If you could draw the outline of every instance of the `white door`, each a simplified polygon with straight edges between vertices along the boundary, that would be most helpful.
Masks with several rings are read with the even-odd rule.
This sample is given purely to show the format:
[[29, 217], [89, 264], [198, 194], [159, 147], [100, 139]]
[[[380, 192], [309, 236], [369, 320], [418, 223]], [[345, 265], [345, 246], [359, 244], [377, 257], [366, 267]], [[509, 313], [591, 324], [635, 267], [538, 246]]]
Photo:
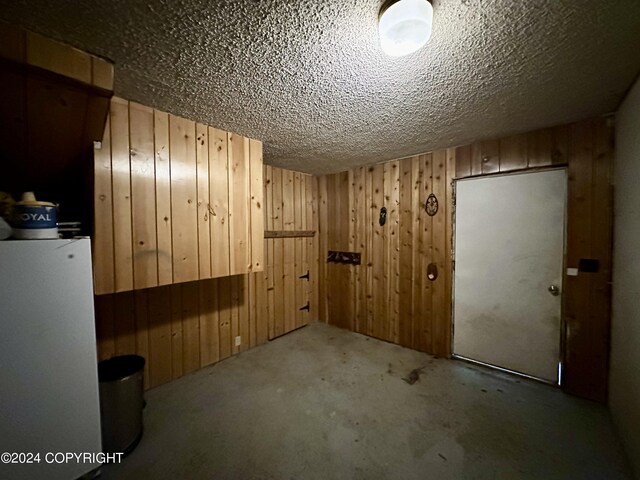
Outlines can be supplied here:
[[561, 327], [561, 296], [567, 187], [566, 170], [561, 169], [536, 172], [459, 180], [456, 185], [454, 302], [454, 355], [521, 373], [555, 383], [559, 382]]

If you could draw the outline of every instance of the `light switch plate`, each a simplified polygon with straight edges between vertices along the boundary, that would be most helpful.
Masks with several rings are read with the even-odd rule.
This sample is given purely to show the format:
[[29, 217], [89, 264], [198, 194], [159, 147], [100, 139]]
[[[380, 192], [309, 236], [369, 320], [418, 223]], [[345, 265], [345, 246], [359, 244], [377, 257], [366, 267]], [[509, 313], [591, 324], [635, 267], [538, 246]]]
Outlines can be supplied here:
[[566, 272], [567, 276], [578, 276], [578, 269], [576, 268], [567, 268]]
[[240, 346], [241, 344], [241, 336], [236, 336], [235, 339], [235, 346]]

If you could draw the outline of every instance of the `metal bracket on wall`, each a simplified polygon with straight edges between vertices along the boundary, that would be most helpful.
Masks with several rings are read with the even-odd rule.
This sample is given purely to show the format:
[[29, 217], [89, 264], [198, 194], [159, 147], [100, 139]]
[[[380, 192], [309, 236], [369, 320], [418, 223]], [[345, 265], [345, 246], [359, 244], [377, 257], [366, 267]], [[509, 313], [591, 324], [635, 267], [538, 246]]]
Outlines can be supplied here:
[[305, 275], [299, 276], [299, 279], [306, 279], [308, 282], [310, 279], [310, 273], [308, 269]]
[[327, 259], [327, 263], [337, 263], [346, 264], [361, 265], [361, 254], [357, 252], [348, 252], [332, 251], [328, 251]]
[[301, 311], [305, 311], [303, 310], [310, 311], [310, 304], [308, 301], [307, 304], [304, 306], [298, 309]]

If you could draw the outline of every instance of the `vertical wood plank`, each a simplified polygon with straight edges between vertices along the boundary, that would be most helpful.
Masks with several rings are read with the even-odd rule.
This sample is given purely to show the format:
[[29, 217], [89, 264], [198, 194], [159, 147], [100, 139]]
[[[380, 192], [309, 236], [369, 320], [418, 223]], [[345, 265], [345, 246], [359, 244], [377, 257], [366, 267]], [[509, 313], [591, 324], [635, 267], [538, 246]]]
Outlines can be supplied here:
[[[351, 251], [353, 247], [351, 213], [351, 208], [353, 201], [351, 192], [352, 178], [347, 170], [346, 172], [338, 173], [336, 186], [340, 201], [336, 210], [335, 216], [338, 220], [337, 238], [339, 250]], [[353, 266], [349, 265], [338, 265], [336, 272], [338, 276], [336, 284], [340, 290], [339, 294], [341, 308], [340, 317], [340, 323], [349, 329], [353, 329], [353, 292], [352, 288]]]
[[199, 300], [199, 287], [198, 282], [188, 282], [180, 284], [181, 294], [182, 338], [183, 363], [183, 373], [188, 374], [200, 368], [200, 337], [199, 312], [200, 301]]
[[[355, 186], [355, 178], [353, 170], [349, 170], [342, 178], [342, 183], [341, 188], [343, 192], [342, 194], [346, 203], [343, 209], [345, 216], [343, 221], [347, 222], [345, 228], [347, 237], [345, 240], [346, 250], [352, 252], [356, 251], [356, 209]], [[357, 294], [356, 285], [356, 273], [357, 267], [352, 265], [346, 265], [344, 269], [345, 276], [344, 280], [345, 284], [346, 303], [349, 307], [345, 312], [347, 327], [353, 331], [356, 327]]]
[[284, 329], [285, 333], [292, 331], [296, 328], [296, 315], [297, 311], [296, 300], [296, 283], [297, 279], [295, 271], [295, 247], [296, 239], [292, 238], [284, 238], [282, 241], [284, 254], [283, 255], [284, 268], [283, 275], [283, 288], [282, 293], [283, 297]]
[[[296, 309], [295, 286], [296, 282], [295, 269], [295, 239], [290, 238], [282, 239], [284, 269], [283, 273], [284, 317], [284, 333], [292, 331], [296, 326]], [[287, 170], [282, 170], [282, 208], [283, 230], [295, 230], [294, 172]]]
[[316, 234], [314, 238], [310, 240], [311, 244], [310, 260], [311, 268], [311, 287], [313, 294], [311, 302], [312, 314], [312, 320], [321, 320], [320, 303], [320, 295], [319, 291], [321, 278], [320, 277], [320, 264], [321, 260], [320, 251], [319, 210], [319, 196], [318, 177], [311, 177], [311, 191], [309, 199], [308, 212], [311, 216], [312, 222], [311, 228], [315, 230]]
[[310, 278], [305, 284], [306, 290], [306, 299], [309, 303], [310, 309], [307, 315], [307, 321], [310, 322], [318, 319], [318, 315], [316, 295], [317, 275], [315, 265], [317, 261], [315, 250], [315, 244], [317, 240], [317, 227], [314, 220], [314, 209], [313, 186], [314, 178], [310, 175], [304, 175], [304, 188], [305, 192], [304, 203], [305, 217], [306, 221], [305, 228], [316, 231], [316, 236], [305, 239], [306, 244], [305, 248], [304, 271], [308, 271]]
[[209, 161], [209, 145], [208, 126], [196, 123], [196, 147], [197, 203], [198, 255], [198, 269], [199, 273], [198, 278], [203, 279], [211, 278], [211, 261], [212, 263], [211, 254], [212, 250], [211, 237], [211, 230], [209, 220], [210, 215], [209, 211], [210, 201], [209, 186], [210, 182]]
[[[303, 325], [304, 321], [303, 313], [300, 309], [305, 303], [304, 280], [298, 277], [304, 274], [303, 255], [303, 246], [304, 242], [303, 238], [293, 238], [294, 258], [294, 269], [293, 282], [295, 302], [295, 314], [294, 329]], [[303, 221], [302, 182], [302, 175], [298, 172], [293, 172], [293, 200], [294, 222], [294, 230], [304, 230]]]
[[[500, 172], [507, 172], [527, 168], [527, 134], [521, 134], [519, 135], [514, 135], [500, 139]], [[458, 163], [458, 157], [456, 153], [456, 170]]]
[[[286, 330], [285, 323], [284, 276], [285, 272], [284, 263], [284, 239], [273, 239], [273, 294], [274, 298], [273, 315], [273, 338], [283, 334]], [[273, 205], [274, 211], [273, 224], [274, 230], [282, 230], [284, 226], [282, 217], [283, 199], [283, 171], [274, 167], [272, 172], [273, 196]]]
[[455, 177], [458, 178], [463, 178], [467, 177], [471, 175], [471, 145], [456, 147], [456, 161], [455, 168], [456, 166]]
[[413, 177], [413, 171], [414, 157], [400, 160], [400, 208], [399, 231], [400, 242], [399, 269], [400, 278], [399, 285], [399, 313], [400, 319], [398, 328], [399, 332], [398, 342], [402, 345], [408, 347], [412, 346], [412, 322], [414, 317], [413, 310], [414, 299], [413, 284], [413, 276], [415, 249], [414, 250], [413, 193], [415, 181]]
[[388, 315], [390, 324], [389, 341], [396, 343], [399, 341], [399, 332], [400, 310], [399, 299], [400, 277], [400, 234], [399, 230], [400, 208], [400, 161], [394, 161], [390, 163], [391, 168], [390, 173], [390, 192], [388, 220], [389, 226], [389, 243], [388, 247], [390, 251], [389, 256], [389, 279], [387, 287], [388, 309], [389, 313]]
[[[274, 264], [274, 246], [275, 242], [271, 239], [265, 240], [266, 266], [264, 281], [264, 288], [266, 289], [267, 315], [267, 330], [268, 338], [270, 339], [275, 337], [274, 329], [275, 325]], [[274, 207], [273, 192], [274, 184], [272, 167], [265, 165], [264, 170], [265, 180], [264, 178], [265, 186], [265, 222], [267, 230], [274, 230]]]
[[115, 355], [121, 355], [134, 354], [136, 350], [135, 310], [134, 294], [131, 290], [119, 294], [115, 296], [115, 314], [114, 319], [115, 351]]
[[219, 352], [220, 348], [219, 341], [219, 326], [218, 301], [217, 280], [213, 279], [198, 281], [199, 291], [200, 344], [200, 363], [202, 367], [219, 361]]
[[546, 129], [538, 130], [531, 132], [527, 135], [528, 167], [540, 167], [552, 165], [551, 153], [552, 149], [552, 129], [548, 128]]
[[172, 378], [172, 341], [171, 318], [171, 287], [167, 286], [153, 288], [148, 290], [149, 358], [149, 386], [152, 387], [169, 382]]
[[195, 148], [195, 122], [171, 115], [169, 119], [170, 135], [170, 167], [171, 189], [172, 241], [173, 283], [192, 281], [198, 279], [198, 231], [197, 208], [197, 170]]
[[386, 162], [381, 165], [383, 169], [383, 206], [387, 209], [386, 222], [384, 226], [381, 230], [382, 236], [382, 252], [381, 260], [383, 265], [382, 272], [382, 283], [383, 289], [380, 293], [383, 309], [380, 313], [381, 318], [383, 319], [382, 338], [387, 341], [391, 341], [391, 327], [392, 319], [390, 307], [391, 303], [391, 239], [392, 224], [393, 220], [391, 200], [391, 191], [392, 187], [391, 180], [391, 168], [392, 162]]
[[373, 259], [373, 241], [375, 224], [378, 220], [375, 214], [375, 208], [373, 198], [373, 181], [374, 167], [368, 167], [365, 171], [365, 193], [366, 203], [365, 222], [367, 231], [366, 250], [366, 254], [362, 260], [366, 266], [366, 306], [367, 318], [366, 335], [372, 335], [374, 330], [374, 300]]
[[230, 275], [230, 257], [228, 253], [230, 249], [229, 222], [229, 179], [230, 175], [228, 164], [228, 142], [227, 133], [220, 130], [209, 127], [209, 188], [210, 200], [208, 205], [210, 226], [210, 236], [212, 248], [211, 259], [211, 270], [213, 278]]
[[181, 285], [175, 284], [170, 286], [171, 310], [171, 365], [172, 379], [180, 378], [183, 374], [183, 341], [182, 337], [183, 333], [182, 318], [182, 298]]
[[131, 102], [129, 106], [129, 118], [131, 186], [133, 273], [134, 277], [133, 288], [138, 289], [150, 288], [158, 285], [158, 259], [156, 243], [156, 217], [155, 174], [153, 109]]
[[598, 401], [606, 401], [610, 316], [610, 282], [612, 190], [610, 185], [612, 148], [612, 132], [599, 120], [578, 122], [571, 126], [569, 154], [569, 194], [567, 235], [568, 267], [577, 267], [581, 258], [594, 258], [600, 261], [599, 273], [580, 273], [576, 276], [565, 276], [565, 316], [566, 320], [565, 391]]
[[471, 151], [470, 149], [471, 154], [470, 158], [471, 172], [472, 175], [480, 175], [483, 173], [482, 168], [483, 163], [482, 160], [482, 146], [481, 142], [474, 142], [471, 146]]
[[241, 136], [229, 133], [228, 138], [229, 180], [229, 233], [230, 255], [230, 274], [234, 275], [246, 272], [250, 264], [250, 223], [249, 218], [250, 184], [249, 152], [248, 139]]
[[268, 328], [269, 310], [267, 290], [266, 272], [259, 272], [254, 275], [255, 283], [255, 312], [256, 336], [255, 345], [258, 346], [267, 342], [268, 338]]
[[424, 208], [427, 199], [432, 189], [432, 154], [419, 155], [418, 178], [417, 183], [419, 195], [418, 203], [415, 207], [416, 222], [418, 226], [417, 255], [416, 262], [418, 268], [414, 270], [414, 283], [416, 290], [414, 298], [415, 303], [414, 308], [414, 348], [428, 353], [431, 349], [432, 331], [432, 296], [430, 283], [426, 277], [427, 267], [432, 258], [432, 218], [427, 215]]
[[149, 322], [148, 299], [148, 290], [137, 290], [134, 292], [135, 302], [135, 328], [136, 336], [135, 340], [136, 346], [135, 350], [136, 354], [142, 356], [145, 360], [144, 373], [143, 377], [144, 383], [144, 388], [148, 389], [150, 385], [150, 379], [149, 375], [150, 371], [149, 344], [149, 333], [150, 327]]
[[327, 285], [328, 280], [327, 275], [327, 270], [326, 257], [328, 249], [328, 215], [327, 192], [327, 176], [323, 175], [318, 180], [319, 216], [318, 215], [319, 235], [319, 274], [320, 278], [319, 291], [319, 313], [321, 321], [328, 322]]
[[167, 285], [173, 282], [172, 235], [171, 188], [169, 134], [169, 118], [168, 114], [154, 110], [155, 176], [156, 222], [156, 236], [158, 271], [158, 285]]
[[[481, 150], [482, 174], [497, 173], [500, 169], [500, 144], [499, 140], [487, 140], [481, 142], [480, 146]], [[443, 153], [443, 150], [439, 151]]]
[[256, 273], [252, 273], [247, 276], [248, 315], [249, 329], [248, 348], [253, 348], [257, 345], [258, 309], [258, 293], [256, 290], [256, 281], [258, 276], [263, 277], [262, 272], [258, 272]]
[[568, 164], [569, 152], [570, 125], [562, 125], [560, 126], [553, 127], [552, 132], [552, 139], [551, 162], [553, 165]]
[[114, 318], [115, 312], [114, 299], [114, 295], [100, 295], [95, 297], [96, 334], [97, 338], [97, 346], [98, 360], [104, 360], [110, 358], [115, 355], [115, 331]]
[[447, 154], [446, 150], [438, 150], [433, 153], [432, 174], [432, 191], [438, 200], [439, 204], [438, 212], [432, 218], [432, 251], [431, 260], [438, 268], [438, 278], [431, 282], [432, 300], [432, 339], [431, 346], [429, 351], [439, 356], [446, 356], [448, 351], [447, 343], [446, 301], [446, 284], [447, 280], [445, 258], [447, 254], [446, 239], [446, 207], [447, 203], [446, 196], [446, 172]]
[[232, 356], [240, 352], [240, 345], [236, 345], [236, 337], [240, 336], [240, 307], [241, 299], [240, 295], [241, 291], [240, 286], [240, 275], [230, 276], [231, 302], [231, 322], [230, 327], [231, 352]]
[[250, 206], [251, 234], [251, 256], [252, 264], [251, 271], [257, 272], [263, 270], [264, 260], [264, 218], [262, 209], [264, 204], [263, 198], [264, 192], [263, 180], [262, 153], [262, 143], [255, 140], [250, 140], [249, 144], [250, 162], [250, 188], [251, 202]]
[[250, 332], [249, 287], [248, 283], [250, 274], [245, 274], [237, 276], [238, 285], [237, 287], [238, 307], [238, 334], [240, 337], [240, 344], [238, 347], [238, 352], [244, 352], [249, 348], [250, 342]]
[[295, 230], [295, 215], [294, 192], [294, 172], [289, 170], [284, 169], [281, 170], [282, 176], [282, 217], [283, 221], [282, 228], [284, 230]]
[[585, 361], [581, 362], [582, 369], [581, 374], [590, 381], [587, 391], [593, 399], [602, 402], [607, 402], [611, 319], [612, 257], [613, 233], [613, 192], [614, 128], [605, 117], [593, 120], [594, 138], [592, 161], [593, 161], [593, 178], [591, 192], [593, 207], [591, 213], [593, 226], [591, 241], [592, 255], [600, 260], [600, 271], [593, 275], [589, 293], [591, 318], [588, 322], [589, 327], [589, 344], [581, 355], [588, 357], [594, 368], [588, 368]]
[[264, 216], [265, 230], [274, 230], [273, 223], [273, 196], [272, 167], [268, 165], [263, 165], [264, 197], [264, 210], [263, 208]]
[[[354, 191], [355, 213], [354, 228], [356, 237], [355, 242], [356, 251], [360, 252], [363, 260], [368, 257], [365, 252], [368, 229], [366, 222], [367, 199], [365, 197], [366, 167], [360, 167], [355, 169], [354, 176]], [[366, 287], [366, 263], [362, 262], [361, 265], [355, 267], [355, 289], [354, 293], [356, 300], [354, 315], [355, 315], [355, 331], [361, 333], [366, 333], [367, 328]]]
[[232, 297], [231, 286], [231, 279], [234, 277], [222, 277], [217, 280], [218, 286], [218, 302], [219, 326], [219, 344], [220, 348], [219, 357], [222, 360], [231, 356], [231, 344], [232, 340], [231, 335]]
[[110, 121], [108, 116], [106, 123], [101, 148], [94, 150], [94, 231], [93, 243], [94, 288], [96, 294], [115, 292], [114, 252], [112, 182]]
[[128, 102], [113, 97], [111, 104], [110, 114], [111, 128], [112, 168], [113, 175], [112, 179], [113, 197], [115, 285], [115, 291], [124, 291], [133, 289], [132, 227], [131, 220], [132, 216], [131, 203], [131, 182], [129, 156], [129, 121]]
[[371, 335], [377, 338], [385, 339], [387, 327], [385, 301], [384, 269], [385, 265], [384, 244], [384, 233], [388, 225], [380, 226], [379, 221], [380, 211], [384, 204], [384, 166], [381, 164], [374, 166], [372, 174], [372, 201], [371, 205], [372, 231], [372, 246], [370, 262], [372, 265], [372, 283], [373, 309], [373, 318]]

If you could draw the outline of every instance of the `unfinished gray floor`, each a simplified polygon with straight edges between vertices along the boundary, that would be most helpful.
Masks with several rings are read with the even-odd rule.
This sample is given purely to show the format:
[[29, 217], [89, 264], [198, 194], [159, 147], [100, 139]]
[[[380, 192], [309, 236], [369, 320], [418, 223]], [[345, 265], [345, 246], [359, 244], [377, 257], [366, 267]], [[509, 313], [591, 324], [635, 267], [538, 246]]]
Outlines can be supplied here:
[[[137, 449], [120, 464], [103, 468], [104, 479], [363, 479], [620, 479], [632, 477], [605, 406], [567, 396], [555, 388], [462, 363], [430, 356], [322, 324], [314, 324], [250, 351], [146, 393], [145, 434]], [[419, 381], [412, 386], [402, 380], [412, 369], [425, 367]]]

